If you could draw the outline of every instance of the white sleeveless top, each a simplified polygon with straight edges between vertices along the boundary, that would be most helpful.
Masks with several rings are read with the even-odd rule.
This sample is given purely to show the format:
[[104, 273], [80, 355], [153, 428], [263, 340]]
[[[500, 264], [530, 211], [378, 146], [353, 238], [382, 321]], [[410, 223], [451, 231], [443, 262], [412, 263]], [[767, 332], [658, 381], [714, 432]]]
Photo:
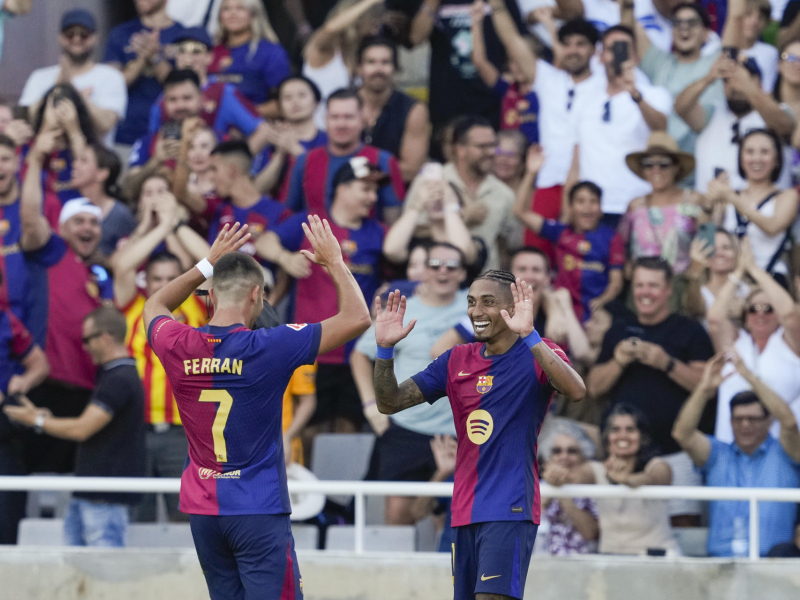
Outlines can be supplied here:
[[303, 64], [302, 74], [315, 83], [321, 92], [321, 101], [314, 115], [315, 123], [319, 129], [325, 131], [326, 100], [333, 92], [341, 88], [346, 88], [351, 84], [350, 75], [342, 56], [341, 52], [337, 50], [333, 58], [324, 66], [317, 68], [311, 67], [307, 62]]
[[[734, 346], [746, 366], [763, 381], [787, 403], [796, 415], [800, 415], [800, 358], [792, 351], [783, 338], [784, 329], [780, 326], [769, 339], [763, 351], [759, 353], [758, 349], [749, 333], [741, 329]], [[732, 374], [719, 386], [715, 436], [719, 440], [726, 443], [734, 442], [731, 421], [730, 401], [737, 393], [751, 389], [749, 383], [735, 371], [732, 363], [727, 363], [723, 368], [722, 375]], [[779, 434], [780, 426], [776, 420], [772, 425], [771, 432], [776, 438]]]
[[[776, 235], [768, 235], [754, 223], [750, 222], [745, 225], [745, 232], [750, 240], [756, 264], [762, 269], [766, 269], [775, 253], [779, 251], [786, 237], [786, 230], [780, 232]], [[728, 203], [723, 222], [723, 228], [729, 232], [734, 232], [741, 236], [737, 230], [738, 223], [735, 208]], [[771, 217], [775, 214], [776, 204], [776, 197], [774, 197], [758, 208], [758, 212], [767, 217]], [[788, 269], [782, 256], [776, 262], [771, 272], [775, 273], [788, 274]]]

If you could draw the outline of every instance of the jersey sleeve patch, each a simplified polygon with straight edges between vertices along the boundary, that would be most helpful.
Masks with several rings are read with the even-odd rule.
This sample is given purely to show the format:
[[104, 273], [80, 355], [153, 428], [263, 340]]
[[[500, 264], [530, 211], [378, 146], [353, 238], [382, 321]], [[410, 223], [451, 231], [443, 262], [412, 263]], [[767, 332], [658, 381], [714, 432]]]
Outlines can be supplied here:
[[287, 324], [287, 328], [288, 327], [293, 330], [298, 331], [299, 331], [307, 327], [307, 323], [302, 323], [304, 324]]

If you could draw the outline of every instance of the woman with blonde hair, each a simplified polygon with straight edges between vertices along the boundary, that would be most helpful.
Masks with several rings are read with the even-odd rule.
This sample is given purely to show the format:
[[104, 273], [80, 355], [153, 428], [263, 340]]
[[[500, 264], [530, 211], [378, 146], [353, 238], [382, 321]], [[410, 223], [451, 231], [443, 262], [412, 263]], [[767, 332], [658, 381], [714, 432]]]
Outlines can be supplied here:
[[304, 64], [302, 73], [316, 84], [322, 94], [322, 101], [314, 117], [319, 128], [325, 127], [325, 100], [335, 90], [349, 87], [356, 71], [358, 46], [364, 37], [377, 34], [380, 28], [380, 20], [383, 13], [383, 0], [339, 0], [330, 13], [324, 24], [311, 36], [303, 52]]
[[216, 39], [216, 45], [212, 51], [212, 61], [207, 72], [215, 75], [217, 79], [235, 84], [244, 97], [254, 104], [259, 114], [266, 118], [276, 118], [279, 113], [276, 100], [272, 100], [273, 91], [291, 74], [288, 55], [279, 42], [260, 0], [223, 0], [220, 6]]

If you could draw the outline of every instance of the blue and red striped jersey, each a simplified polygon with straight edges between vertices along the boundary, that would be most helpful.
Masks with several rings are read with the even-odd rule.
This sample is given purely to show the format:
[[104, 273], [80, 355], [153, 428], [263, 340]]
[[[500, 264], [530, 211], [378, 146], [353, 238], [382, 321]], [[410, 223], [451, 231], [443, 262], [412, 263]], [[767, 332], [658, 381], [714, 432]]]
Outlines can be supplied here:
[[162, 315], [151, 322], [148, 333], [151, 346], [163, 365], [172, 388], [189, 443], [187, 463], [181, 478], [180, 507], [184, 513], [210, 515], [287, 514], [291, 511], [286, 480], [282, 431], [283, 395], [295, 369], [300, 366], [313, 364], [318, 353], [321, 331], [321, 324], [286, 325], [266, 330], [252, 331], [239, 324], [227, 327], [207, 326], [196, 329]]
[[[485, 343], [475, 343], [456, 346], [440, 356], [423, 371], [412, 377], [428, 402], [432, 403], [445, 396], [449, 398], [453, 413], [458, 443], [452, 511], [452, 526], [494, 521], [530, 521], [539, 525], [541, 510], [538, 466], [536, 458], [538, 434], [555, 390], [528, 347], [520, 338], [505, 354], [485, 356]], [[560, 347], [548, 339], [543, 339], [545, 343], [569, 364], [568, 358]]]

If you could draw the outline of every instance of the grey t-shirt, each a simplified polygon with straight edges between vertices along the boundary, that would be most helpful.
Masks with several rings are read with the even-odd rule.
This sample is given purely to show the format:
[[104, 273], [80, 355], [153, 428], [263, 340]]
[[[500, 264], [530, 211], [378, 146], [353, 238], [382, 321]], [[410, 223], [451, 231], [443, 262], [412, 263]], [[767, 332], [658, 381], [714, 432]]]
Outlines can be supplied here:
[[[459, 291], [451, 305], [434, 307], [425, 305], [417, 295], [407, 300], [406, 321], [417, 318], [417, 324], [408, 336], [395, 346], [394, 355], [395, 374], [398, 382], [402, 382], [426, 368], [433, 360], [430, 353], [432, 346], [440, 337], [463, 319], [467, 311], [467, 290]], [[412, 431], [428, 435], [443, 434], [456, 435], [452, 412], [449, 402], [440, 402], [432, 404], [424, 403], [390, 416], [397, 425]], [[377, 350], [373, 325], [359, 340], [355, 349], [374, 361]]]
[[132, 212], [126, 205], [116, 200], [115, 203], [108, 215], [102, 220], [102, 235], [99, 249], [103, 255], [108, 256], [114, 252], [120, 239], [124, 238], [130, 235], [137, 226], [137, 222]]

